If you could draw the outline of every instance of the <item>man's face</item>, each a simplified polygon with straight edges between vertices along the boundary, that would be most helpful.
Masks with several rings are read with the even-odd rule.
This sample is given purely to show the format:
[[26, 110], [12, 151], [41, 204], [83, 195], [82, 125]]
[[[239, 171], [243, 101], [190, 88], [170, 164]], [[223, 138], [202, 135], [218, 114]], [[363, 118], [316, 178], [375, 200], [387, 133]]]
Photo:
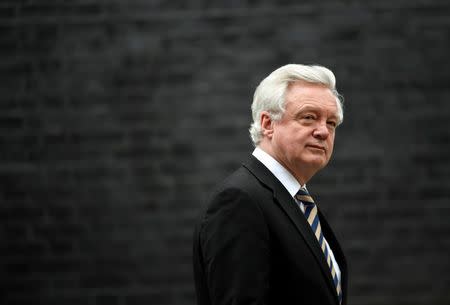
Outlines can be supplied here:
[[302, 171], [314, 174], [327, 164], [332, 154], [335, 134], [335, 129], [338, 123], [338, 111], [336, 98], [328, 88], [319, 84], [311, 84], [306, 82], [298, 81], [289, 85], [286, 92], [286, 97], [285, 112], [280, 120], [272, 122], [272, 129], [270, 145], [275, 158], [291, 172], [297, 177], [302, 175]]

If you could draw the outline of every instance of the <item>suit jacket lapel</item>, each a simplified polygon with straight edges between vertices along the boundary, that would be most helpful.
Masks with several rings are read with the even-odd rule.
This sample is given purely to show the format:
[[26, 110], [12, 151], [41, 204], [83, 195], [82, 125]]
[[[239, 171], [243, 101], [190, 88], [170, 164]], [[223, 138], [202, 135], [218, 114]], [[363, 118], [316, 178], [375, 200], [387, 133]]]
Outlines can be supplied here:
[[[252, 156], [249, 162], [248, 162], [243, 165], [262, 183], [267, 187], [272, 189], [274, 198], [287, 215], [290, 220], [292, 221], [299, 232], [314, 255], [320, 266], [323, 274], [330, 289], [336, 294], [336, 290], [332, 279], [330, 270], [326, 261], [325, 257], [313, 232], [309, 224], [295, 201], [277, 178], [258, 160]], [[327, 223], [327, 230], [329, 227]]]

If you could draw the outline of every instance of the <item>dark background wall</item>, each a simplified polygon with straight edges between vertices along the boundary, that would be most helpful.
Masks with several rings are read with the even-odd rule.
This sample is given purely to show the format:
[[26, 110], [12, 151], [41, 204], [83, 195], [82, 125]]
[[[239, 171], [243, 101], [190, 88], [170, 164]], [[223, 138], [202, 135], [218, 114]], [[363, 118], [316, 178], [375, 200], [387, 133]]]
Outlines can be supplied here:
[[338, 88], [346, 100], [345, 123], [338, 129], [334, 160], [308, 184], [339, 236], [350, 261], [350, 304], [450, 304], [450, 111], [449, 64], [450, 4], [447, 0], [309, 1], [280, 1], [276, 6], [269, 1], [216, 1], [84, 0], [62, 1], [2, 0], [0, 4], [0, 127], [0, 304], [114, 305], [149, 304], [193, 305], [195, 301], [191, 268], [191, 239], [193, 224], [211, 187], [238, 166], [253, 151], [247, 132], [250, 120], [250, 106], [254, 88], [269, 72], [286, 63], [318, 63], [330, 67], [338, 78]]

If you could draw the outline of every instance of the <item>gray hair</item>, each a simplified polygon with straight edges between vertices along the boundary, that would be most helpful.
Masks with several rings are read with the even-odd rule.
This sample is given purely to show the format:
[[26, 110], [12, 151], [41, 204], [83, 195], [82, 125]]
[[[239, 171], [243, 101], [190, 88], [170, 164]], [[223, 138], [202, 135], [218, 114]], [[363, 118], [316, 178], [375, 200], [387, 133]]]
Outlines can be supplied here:
[[252, 111], [253, 122], [250, 127], [249, 132], [254, 145], [257, 146], [260, 142], [262, 138], [261, 121], [261, 111], [267, 111], [270, 115], [271, 119], [274, 121], [280, 120], [285, 110], [285, 96], [288, 85], [293, 82], [298, 81], [305, 81], [311, 83], [315, 83], [324, 85], [332, 91], [336, 98], [338, 113], [339, 125], [343, 120], [343, 101], [342, 97], [337, 91], [335, 87], [336, 81], [335, 77], [332, 71], [322, 66], [312, 66], [296, 64], [289, 64], [279, 68], [274, 71], [261, 82], [256, 89], [254, 95], [253, 102], [251, 107]]

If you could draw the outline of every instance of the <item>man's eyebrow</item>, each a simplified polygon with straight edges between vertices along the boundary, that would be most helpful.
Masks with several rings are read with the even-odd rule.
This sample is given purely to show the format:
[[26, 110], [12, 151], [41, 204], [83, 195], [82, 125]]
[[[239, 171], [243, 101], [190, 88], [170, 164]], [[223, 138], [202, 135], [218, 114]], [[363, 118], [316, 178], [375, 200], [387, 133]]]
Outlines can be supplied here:
[[330, 115], [329, 118], [332, 119], [338, 119], [339, 115], [338, 117], [338, 113], [334, 113]]
[[[301, 106], [297, 111], [295, 114], [295, 115], [299, 115], [305, 112], [312, 112], [317, 113], [321, 112], [321, 108], [320, 107], [310, 106], [311, 105], [307, 105], [305, 106]], [[330, 115], [329, 119], [338, 119], [338, 117], [339, 117], [337, 113]]]
[[307, 112], [311, 112], [315, 114], [316, 114], [321, 111], [315, 107], [307, 106], [302, 106], [295, 111], [293, 115], [294, 117], [299, 118], [304, 114]]
[[299, 108], [297, 110], [298, 113], [302, 112], [309, 111], [319, 112], [321, 110], [317, 107], [309, 106], [309, 105], [307, 106], [302, 106]]

